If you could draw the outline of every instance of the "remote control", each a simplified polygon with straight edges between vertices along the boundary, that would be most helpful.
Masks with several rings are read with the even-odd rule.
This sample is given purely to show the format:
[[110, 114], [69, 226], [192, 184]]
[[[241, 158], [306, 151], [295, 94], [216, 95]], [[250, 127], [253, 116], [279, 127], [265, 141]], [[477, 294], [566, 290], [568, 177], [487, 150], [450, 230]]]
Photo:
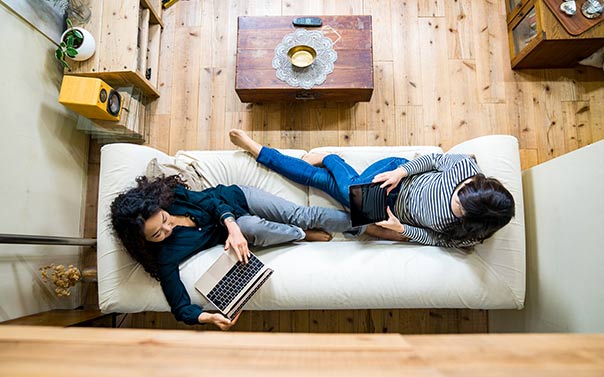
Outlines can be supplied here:
[[320, 18], [316, 17], [298, 17], [300, 18], [295, 18], [292, 22], [294, 26], [309, 27], [318, 27], [322, 26], [322, 21]]

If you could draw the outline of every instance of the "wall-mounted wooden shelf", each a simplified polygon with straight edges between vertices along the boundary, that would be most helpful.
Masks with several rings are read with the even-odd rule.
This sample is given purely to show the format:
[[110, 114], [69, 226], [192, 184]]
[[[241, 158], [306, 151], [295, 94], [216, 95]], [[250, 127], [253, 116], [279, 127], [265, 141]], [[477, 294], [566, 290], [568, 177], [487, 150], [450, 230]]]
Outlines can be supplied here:
[[161, 18], [161, 0], [123, 0], [119, 1], [90, 1], [92, 15], [88, 23], [82, 26], [91, 32], [96, 42], [96, 50], [94, 55], [88, 60], [81, 62], [70, 62], [70, 69], [66, 69], [67, 74], [98, 77], [114, 87], [133, 85], [141, 89], [147, 99], [151, 100], [160, 96], [158, 85], [159, 56], [161, 33], [163, 26]]

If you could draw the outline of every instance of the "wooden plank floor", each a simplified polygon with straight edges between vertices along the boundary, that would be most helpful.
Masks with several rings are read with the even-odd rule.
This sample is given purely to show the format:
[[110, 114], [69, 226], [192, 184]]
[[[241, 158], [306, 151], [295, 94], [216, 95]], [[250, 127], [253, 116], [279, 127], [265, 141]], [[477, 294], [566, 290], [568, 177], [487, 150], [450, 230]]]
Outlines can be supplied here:
[[[487, 312], [482, 310], [456, 309], [373, 309], [369, 310], [307, 310], [285, 311], [244, 311], [236, 324], [230, 331], [277, 332], [345, 333], [391, 333], [414, 334], [457, 333], [482, 333], [487, 332]], [[176, 321], [170, 313], [145, 312], [120, 316], [117, 321], [118, 327], [133, 328], [176, 329], [217, 330], [213, 325], [201, 325], [191, 326]]]
[[[210, 1], [190, 0], [180, 2], [163, 13], [165, 28], [162, 35], [162, 50], [159, 76], [161, 96], [151, 107], [152, 127], [149, 145], [170, 153], [183, 149], [233, 149], [226, 134], [231, 127], [245, 128], [262, 142], [274, 147], [307, 149], [327, 145], [439, 145], [446, 149], [469, 138], [498, 133], [515, 135], [520, 141], [524, 169], [604, 138], [604, 73], [598, 69], [580, 66], [574, 69], [512, 71], [510, 67], [504, 0], [407, 0], [317, 0], [307, 1], [273, 0], [256, 1], [248, 0]], [[375, 89], [371, 102], [354, 104], [303, 102], [292, 104], [248, 104], [240, 102], [234, 90], [237, 28], [237, 15], [296, 15], [300, 14], [370, 14], [373, 18]]]
[[[519, 138], [523, 168], [527, 168], [604, 138], [604, 73], [598, 69], [580, 66], [572, 69], [512, 71], [510, 67], [504, 0], [315, 0], [303, 1], [281, 0], [182, 0], [163, 13], [164, 24], [159, 77], [161, 97], [151, 105], [151, 133], [148, 145], [171, 154], [184, 149], [233, 149], [226, 136], [230, 128], [245, 128], [260, 142], [278, 148], [310, 148], [329, 145], [347, 146], [368, 145], [438, 145], [445, 149], [470, 138], [492, 134], [509, 134]], [[237, 28], [237, 15], [328, 15], [366, 14], [373, 16], [374, 69], [375, 89], [371, 102], [352, 104], [302, 102], [291, 104], [248, 104], [240, 102], [234, 90]], [[487, 312], [462, 310], [363, 310], [335, 312], [313, 311], [247, 313], [236, 327], [240, 330], [377, 332], [390, 331], [406, 333], [487, 332]], [[168, 314], [147, 313], [126, 316], [121, 324], [136, 327], [178, 327]], [[87, 229], [94, 229], [96, 196], [93, 190], [89, 197]]]

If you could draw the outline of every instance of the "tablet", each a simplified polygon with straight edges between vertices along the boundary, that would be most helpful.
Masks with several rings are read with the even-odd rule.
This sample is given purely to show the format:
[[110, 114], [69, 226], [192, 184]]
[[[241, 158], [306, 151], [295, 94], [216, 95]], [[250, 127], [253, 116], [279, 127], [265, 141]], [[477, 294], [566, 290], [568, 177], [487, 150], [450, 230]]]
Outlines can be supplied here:
[[387, 188], [380, 188], [381, 183], [368, 183], [366, 184], [351, 185], [349, 188], [350, 209], [352, 224], [353, 227], [364, 225], [371, 224], [388, 219], [387, 209]]

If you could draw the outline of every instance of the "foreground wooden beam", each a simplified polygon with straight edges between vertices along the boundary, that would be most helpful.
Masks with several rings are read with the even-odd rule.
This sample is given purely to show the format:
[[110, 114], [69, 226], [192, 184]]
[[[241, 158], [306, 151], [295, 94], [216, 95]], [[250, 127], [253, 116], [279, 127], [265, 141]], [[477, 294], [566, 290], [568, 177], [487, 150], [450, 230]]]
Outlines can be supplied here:
[[308, 375], [319, 374], [357, 376], [460, 376], [505, 376], [604, 375], [604, 334], [532, 334], [432, 335], [403, 336], [396, 334], [296, 334], [205, 332], [174, 330], [157, 330], [0, 326], [0, 375], [14, 376], [29, 375], [47, 376], [80, 375], [95, 376], [120, 375], [202, 375], [210, 371], [222, 375], [237, 373], [248, 375]]

